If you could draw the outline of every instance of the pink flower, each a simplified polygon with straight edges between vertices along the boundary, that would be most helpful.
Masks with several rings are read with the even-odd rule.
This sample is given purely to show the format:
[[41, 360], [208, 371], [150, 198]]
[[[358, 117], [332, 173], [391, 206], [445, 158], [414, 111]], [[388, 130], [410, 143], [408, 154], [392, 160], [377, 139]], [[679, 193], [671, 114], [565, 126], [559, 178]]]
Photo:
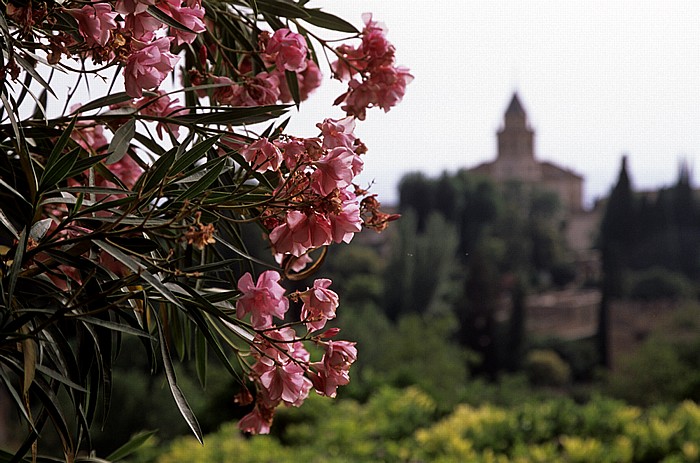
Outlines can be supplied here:
[[116, 11], [124, 15], [131, 14], [138, 14], [146, 12], [149, 5], [155, 5], [156, 0], [119, 0], [116, 2], [115, 9]]
[[276, 31], [269, 40], [265, 49], [266, 53], [275, 57], [275, 62], [278, 69], [296, 72], [300, 72], [305, 70], [307, 66], [307, 61], [306, 59], [308, 52], [307, 44], [305, 38], [300, 34], [293, 32], [286, 28], [281, 28]]
[[[299, 87], [299, 94], [301, 101], [305, 101], [315, 89], [321, 85], [323, 76], [319, 68], [313, 60], [307, 60], [307, 68], [302, 72], [297, 72], [297, 79]], [[286, 77], [283, 70], [276, 69], [274, 72], [278, 75], [280, 96], [279, 99], [283, 102], [291, 102], [293, 98], [287, 84]]]
[[153, 89], [157, 87], [173, 69], [179, 58], [170, 52], [170, 45], [172, 38], [168, 37], [162, 37], [150, 43], [145, 43], [135, 40], [132, 41], [132, 53], [128, 57], [124, 72], [126, 92], [130, 96], [136, 98], [141, 98], [143, 89]]
[[164, 26], [164, 23], [152, 16], [147, 12], [125, 15], [125, 29], [131, 32], [133, 38], [143, 42], [150, 42], [154, 37], [156, 31]]
[[312, 386], [311, 381], [304, 376], [306, 370], [297, 363], [288, 359], [284, 364], [274, 364], [270, 366], [258, 361], [253, 367], [253, 371], [257, 374], [259, 381], [266, 393], [265, 402], [271, 404], [282, 402], [286, 405], [290, 405], [299, 406], [305, 400]]
[[276, 145], [281, 149], [284, 162], [288, 169], [292, 170], [301, 162], [303, 162], [306, 154], [306, 149], [304, 140], [294, 138], [283, 142], [276, 141]]
[[372, 13], [366, 13], [362, 15], [365, 26], [362, 33], [362, 45], [361, 47], [368, 62], [368, 68], [373, 68], [384, 65], [389, 65], [393, 63], [395, 51], [395, 47], [386, 39], [387, 28], [384, 24], [372, 20]]
[[242, 293], [242, 297], [237, 302], [236, 306], [238, 318], [244, 318], [249, 312], [251, 315], [251, 322], [254, 329], [265, 329], [272, 326], [272, 317], [283, 318], [289, 306], [289, 302], [284, 295], [285, 291], [283, 287], [279, 284], [281, 278], [278, 272], [270, 270], [264, 272], [260, 275], [256, 284], [253, 283], [253, 279], [249, 271], [239, 279], [237, 286]]
[[238, 426], [241, 431], [253, 434], [269, 434], [274, 415], [274, 408], [267, 407], [257, 402], [254, 409], [240, 420]]
[[309, 249], [318, 247], [330, 244], [332, 240], [331, 227], [330, 221], [326, 215], [315, 213], [308, 218], [308, 224], [310, 243]]
[[355, 119], [351, 117], [346, 117], [339, 120], [329, 119], [325, 119], [323, 123], [317, 124], [317, 126], [321, 131], [323, 139], [323, 148], [330, 149], [338, 147], [345, 147], [349, 149], [353, 149], [356, 138], [354, 134], [355, 124]]
[[373, 74], [371, 78], [371, 83], [377, 87], [376, 94], [377, 99], [376, 104], [386, 112], [401, 101], [405, 93], [406, 86], [413, 80], [413, 76], [409, 73], [409, 69], [404, 67], [391, 67], [388, 66], [377, 69]]
[[345, 147], [336, 147], [319, 160], [314, 163], [316, 170], [311, 174], [312, 182], [312, 187], [314, 191], [323, 196], [330, 194], [335, 188], [341, 189], [349, 185], [354, 177], [353, 166], [353, 162], [356, 155], [353, 151]]
[[269, 236], [272, 245], [276, 253], [283, 254], [291, 254], [298, 257], [305, 253], [310, 247], [310, 241], [307, 215], [299, 211], [292, 210], [288, 212], [285, 218], [285, 222], [279, 225], [272, 230]]
[[285, 222], [275, 227], [271, 232], [269, 237], [275, 253], [284, 254], [291, 254], [296, 257], [300, 256], [310, 249], [330, 244], [332, 239], [330, 220], [323, 214], [312, 213], [308, 216], [300, 211], [289, 211], [285, 218]]
[[[138, 100], [137, 105], [138, 109], [141, 114], [156, 117], [171, 117], [180, 114], [184, 114], [187, 110], [180, 104], [178, 99], [171, 99], [163, 90], [156, 90], [157, 96], [148, 96]], [[177, 138], [179, 134], [180, 125], [175, 123], [168, 123], [159, 121], [156, 127], [158, 135], [163, 140], [163, 130], [167, 130]]]
[[338, 386], [348, 384], [350, 379], [349, 374], [350, 365], [356, 361], [357, 353], [354, 342], [342, 341], [329, 341], [326, 345], [326, 351], [321, 362], [310, 365], [315, 368], [316, 372], [309, 371], [309, 375], [314, 387], [319, 394], [335, 398]]
[[316, 279], [313, 287], [304, 292], [300, 295], [303, 305], [301, 311], [301, 320], [305, 321], [306, 325], [309, 330], [321, 330], [325, 325], [327, 320], [335, 318], [336, 314], [336, 310], [339, 304], [337, 293], [327, 288], [331, 285], [332, 281], [328, 279]]
[[200, 5], [181, 7], [178, 5], [180, 1], [175, 4], [164, 3], [166, 12], [174, 19], [191, 30], [192, 32], [185, 31], [170, 27], [170, 35], [174, 36], [178, 45], [185, 43], [192, 43], [195, 39], [197, 34], [205, 31], [206, 29], [203, 19], [206, 11]]
[[77, 21], [80, 34], [84, 37], [87, 45], [91, 47], [96, 46], [104, 47], [110, 39], [111, 31], [117, 28], [116, 20], [117, 12], [113, 11], [110, 4], [106, 3], [94, 3], [84, 6], [80, 9], [74, 9], [68, 10]]
[[250, 106], [271, 105], [277, 102], [280, 93], [278, 76], [263, 72], [254, 77], [247, 78], [243, 83], [239, 84], [224, 76], [215, 76], [212, 83], [219, 84], [230, 84], [230, 86], [225, 86], [214, 88], [212, 95], [212, 101], [219, 104], [224, 104], [232, 106]]
[[348, 44], [344, 44], [336, 48], [336, 50], [342, 58], [332, 63], [331, 66], [334, 76], [338, 79], [344, 81], [351, 79], [357, 72], [363, 72], [367, 65], [362, 48], [357, 49]]
[[257, 140], [246, 147], [240, 150], [240, 154], [248, 161], [255, 170], [259, 172], [264, 172], [268, 170], [278, 170], [282, 161], [282, 153], [273, 143], [269, 142], [267, 138], [264, 137]]
[[343, 242], [348, 243], [352, 240], [354, 234], [362, 230], [362, 219], [360, 213], [360, 206], [355, 198], [354, 194], [350, 193], [345, 190], [341, 190], [341, 196], [344, 192], [346, 197], [342, 203], [342, 212], [339, 214], [333, 214], [329, 215], [331, 226], [332, 238], [335, 243]]
[[254, 77], [246, 79], [243, 84], [239, 86], [235, 92], [235, 98], [229, 103], [233, 106], [251, 106], [272, 105], [276, 103], [279, 97], [279, 79], [276, 75], [265, 72], [261, 72]]

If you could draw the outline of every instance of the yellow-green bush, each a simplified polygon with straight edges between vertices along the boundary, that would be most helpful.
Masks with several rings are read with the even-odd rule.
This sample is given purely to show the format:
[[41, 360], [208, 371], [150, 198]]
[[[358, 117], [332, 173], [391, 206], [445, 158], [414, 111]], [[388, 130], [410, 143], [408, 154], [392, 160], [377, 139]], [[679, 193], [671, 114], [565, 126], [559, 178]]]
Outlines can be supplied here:
[[204, 448], [191, 438], [179, 439], [158, 459], [157, 463], [193, 462], [212, 463], [234, 461], [242, 463], [280, 462], [337, 463], [385, 462], [389, 463], [430, 462], [444, 463], [461, 462], [489, 463], [576, 462], [614, 463], [651, 462], [700, 462], [700, 406], [688, 400], [673, 407], [659, 406], [644, 410], [613, 399], [595, 396], [583, 406], [565, 398], [528, 402], [508, 408], [485, 404], [480, 406], [458, 405], [451, 413], [436, 420], [436, 404], [431, 398], [416, 388], [401, 390], [386, 388], [379, 391], [365, 404], [350, 400], [330, 401], [316, 396], [310, 397], [305, 407], [281, 410], [276, 436], [241, 437], [234, 424], [228, 424], [217, 433], [206, 436]]

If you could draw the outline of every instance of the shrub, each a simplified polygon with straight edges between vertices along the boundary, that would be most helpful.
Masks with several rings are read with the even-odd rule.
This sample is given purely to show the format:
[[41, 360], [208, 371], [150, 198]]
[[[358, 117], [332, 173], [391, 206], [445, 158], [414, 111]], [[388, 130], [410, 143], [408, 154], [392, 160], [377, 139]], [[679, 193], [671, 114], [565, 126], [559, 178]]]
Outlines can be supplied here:
[[555, 352], [551, 350], [543, 350], [537, 349], [529, 352], [526, 357], [525, 364], [525, 371], [531, 384], [541, 386], [561, 387], [569, 383], [571, 379], [571, 370], [568, 364]]
[[655, 267], [644, 271], [632, 273], [629, 277], [627, 284], [628, 288], [627, 294], [629, 298], [639, 300], [673, 299], [674, 300], [690, 298], [697, 294], [697, 289], [693, 283], [686, 277], [682, 274], [673, 272], [659, 267]]

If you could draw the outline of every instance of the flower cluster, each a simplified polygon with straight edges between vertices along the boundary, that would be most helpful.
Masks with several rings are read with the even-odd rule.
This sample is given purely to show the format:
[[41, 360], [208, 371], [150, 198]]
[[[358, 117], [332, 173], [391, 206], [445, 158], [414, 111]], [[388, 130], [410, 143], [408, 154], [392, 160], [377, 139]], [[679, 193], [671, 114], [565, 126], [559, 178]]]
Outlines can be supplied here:
[[[124, 64], [124, 75], [126, 91], [131, 97], [140, 98], [144, 90], [156, 89], [173, 70], [179, 59], [171, 50], [171, 43], [179, 45], [192, 43], [198, 34], [206, 30], [204, 20], [205, 11], [200, 2], [190, 0], [184, 3], [180, 0], [118, 0], [114, 6], [108, 2], [95, 1], [80, 8], [67, 10], [78, 23], [78, 30], [83, 39], [82, 56], [91, 56], [96, 63], [115, 60]], [[150, 8], [155, 8], [187, 29], [166, 26]]]
[[270, 32], [261, 32], [259, 39], [261, 51], [260, 57], [266, 68], [254, 74], [250, 59], [245, 59], [236, 70], [239, 78], [235, 80], [209, 71], [206, 57], [201, 60], [205, 71], [190, 70], [190, 79], [196, 86], [208, 83], [220, 85], [214, 89], [211, 95], [211, 101], [219, 105], [242, 106], [273, 105], [279, 101], [286, 103], [292, 101], [293, 97], [288, 85], [286, 73], [290, 72], [296, 75], [300, 100], [304, 101], [321, 84], [322, 74], [317, 64], [310, 57], [307, 42], [303, 35], [294, 32], [287, 28], [277, 29], [270, 37]]
[[395, 57], [395, 48], [386, 38], [387, 29], [383, 24], [372, 20], [372, 14], [366, 13], [363, 17], [365, 24], [362, 34], [362, 42], [357, 48], [344, 43], [336, 49], [340, 59], [333, 64], [333, 70], [336, 78], [349, 81], [348, 90], [336, 100], [336, 104], [343, 104], [342, 109], [361, 120], [365, 119], [367, 107], [380, 107], [386, 112], [401, 101], [405, 93], [406, 86], [414, 79], [407, 67], [394, 65]]
[[360, 156], [367, 149], [354, 135], [354, 119], [346, 118], [339, 120], [327, 119], [317, 126], [321, 129], [321, 138], [303, 139], [287, 137], [272, 142], [264, 138], [258, 140], [242, 148], [240, 152], [256, 171], [263, 172], [269, 170], [278, 171], [282, 178], [275, 193], [280, 207], [272, 207], [265, 211], [265, 225], [268, 229], [270, 242], [278, 260], [283, 260], [287, 255], [299, 259], [310, 250], [333, 243], [350, 242], [356, 232], [361, 231], [362, 223], [359, 199], [352, 189], [354, 177], [362, 171], [363, 161]]
[[[312, 363], [310, 354], [294, 330], [288, 326], [277, 328], [273, 323], [273, 318], [283, 319], [289, 307], [289, 302], [280, 283], [281, 276], [275, 271], [269, 270], [262, 273], [255, 284], [250, 273], [245, 274], [238, 280], [238, 289], [242, 293], [236, 304], [237, 316], [241, 319], [250, 315], [250, 323], [258, 332], [253, 342], [252, 351], [255, 362], [250, 368], [249, 376], [256, 386], [255, 404], [252, 410], [240, 420], [239, 427], [244, 431], [257, 434], [268, 433], [274, 416], [274, 409], [279, 405], [300, 406], [308, 396], [313, 388], [318, 394], [334, 397], [339, 386], [349, 383], [349, 368], [356, 358], [357, 352], [353, 342], [328, 340], [338, 333], [339, 329], [331, 329], [310, 339], [325, 351], [320, 361]], [[328, 320], [333, 319], [338, 305], [338, 295], [329, 288], [331, 281], [325, 278], [314, 281], [314, 286], [301, 293], [293, 293], [290, 298], [303, 301], [302, 320], [310, 333], [323, 328]]]

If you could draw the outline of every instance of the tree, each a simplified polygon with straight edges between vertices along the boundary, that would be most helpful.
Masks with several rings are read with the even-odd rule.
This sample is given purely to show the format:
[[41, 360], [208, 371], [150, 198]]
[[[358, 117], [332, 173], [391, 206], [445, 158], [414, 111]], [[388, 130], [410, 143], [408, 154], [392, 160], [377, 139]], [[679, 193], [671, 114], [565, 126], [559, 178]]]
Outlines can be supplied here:
[[599, 360], [602, 366], [609, 367], [609, 361], [610, 300], [622, 294], [624, 263], [625, 255], [635, 235], [635, 221], [636, 217], [631, 185], [627, 170], [626, 157], [623, 156], [617, 183], [611, 192], [601, 224], [599, 243], [601, 253], [602, 267], [601, 300], [598, 312], [598, 323], [596, 336], [598, 348]]
[[[37, 442], [49, 421], [60, 438], [63, 458], [72, 463], [78, 454], [92, 449], [88, 432], [100, 409], [108, 410], [113, 362], [124, 336], [139, 337], [153, 370], [162, 370], [179, 411], [197, 439], [202, 440], [201, 429], [177, 381], [173, 358], [196, 358], [197, 376], [204, 382], [209, 356], [217, 358], [241, 387], [236, 401], [249, 408], [238, 426], [246, 432], [268, 432], [277, 405], [300, 405], [312, 389], [329, 397], [348, 381], [348, 369], [357, 356], [353, 342], [333, 339], [338, 330], [324, 330], [326, 322], [334, 317], [339, 300], [328, 279], [315, 279], [312, 287], [291, 293], [282, 285], [311, 275], [321, 261], [326, 245], [350, 241], [364, 226], [382, 231], [394, 217], [381, 212], [376, 197], [351, 186], [367, 148], [354, 135], [355, 126], [372, 106], [388, 110], [400, 101], [412, 77], [406, 68], [395, 65], [395, 47], [387, 41], [384, 27], [367, 14], [361, 32], [347, 21], [300, 2], [137, 0], [94, 2], [8, 2], [0, 20], [0, 108], [0, 294], [0, 379], [24, 424], [27, 436], [13, 454], [16, 462], [29, 452], [36, 462]], [[318, 121], [319, 137], [304, 139], [285, 133], [285, 116], [293, 103], [299, 105], [322, 81], [318, 57], [331, 55], [333, 76], [349, 83], [347, 91], [336, 100], [347, 117]], [[266, 237], [265, 255], [256, 255], [244, 237], [252, 226]], [[343, 33], [346, 40], [338, 46], [309, 31], [311, 26]], [[97, 96], [86, 102], [76, 96], [81, 85]], [[299, 319], [288, 313], [290, 299], [301, 304]], [[306, 347], [312, 344], [319, 350], [313, 357]], [[58, 81], [57, 70], [73, 81]]]

